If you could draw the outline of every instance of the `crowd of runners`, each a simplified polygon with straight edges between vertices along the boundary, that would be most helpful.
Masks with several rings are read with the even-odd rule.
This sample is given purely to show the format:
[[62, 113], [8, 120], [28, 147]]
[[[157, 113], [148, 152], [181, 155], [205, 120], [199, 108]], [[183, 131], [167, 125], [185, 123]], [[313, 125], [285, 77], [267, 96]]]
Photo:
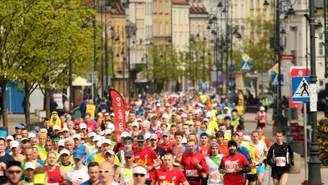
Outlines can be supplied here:
[[59, 115], [56, 111], [52, 112], [51, 117], [44, 120], [42, 128], [38, 127], [28, 131], [25, 124], [16, 124], [15, 133], [9, 136], [1, 130], [0, 145], [0, 184], [17, 185], [36, 185], [40, 184], [59, 185], [93, 185], [100, 184], [107, 185], [114, 184], [131, 185], [135, 184], [184, 185], [223, 185], [262, 185], [266, 170], [271, 167], [271, 176], [275, 185], [283, 185], [287, 183], [289, 169], [293, 163], [293, 152], [290, 146], [283, 142], [282, 132], [278, 131], [275, 135], [276, 142], [272, 144], [264, 135], [268, 119], [264, 107], [260, 107], [255, 119], [257, 126], [251, 133], [245, 133], [244, 115], [245, 111], [245, 98], [242, 92], [237, 93], [234, 100], [203, 93], [190, 92], [185, 94], [170, 94], [138, 97], [125, 108], [126, 119], [123, 133], [118, 129], [118, 125], [115, 121], [115, 110], [100, 109], [96, 116], [84, 111], [82, 118], [73, 118], [71, 114]]

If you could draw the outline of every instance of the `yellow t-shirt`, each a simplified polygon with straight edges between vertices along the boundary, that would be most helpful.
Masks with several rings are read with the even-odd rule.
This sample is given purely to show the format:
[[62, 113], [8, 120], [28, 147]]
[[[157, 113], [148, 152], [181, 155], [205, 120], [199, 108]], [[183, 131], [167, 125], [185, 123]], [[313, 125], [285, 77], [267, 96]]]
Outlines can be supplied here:
[[250, 147], [250, 143], [246, 141], [242, 141], [240, 145], [246, 147], [249, 151]]
[[240, 106], [238, 105], [235, 107], [238, 113], [238, 115], [243, 115], [244, 113], [244, 106]]
[[[102, 164], [100, 163], [105, 162], [105, 158], [103, 157], [101, 153], [96, 154], [93, 158], [92, 161], [93, 162], [97, 162], [98, 164]], [[114, 163], [115, 165], [120, 166], [120, 162], [117, 156], [115, 156]]]
[[[252, 160], [252, 161], [256, 161], [256, 148], [254, 146], [250, 145], [249, 150]], [[256, 170], [256, 166], [252, 166], [254, 167], [251, 167], [251, 171], [247, 174], [256, 174], [257, 173]]]
[[218, 131], [219, 129], [218, 124], [214, 121], [210, 121], [208, 125], [208, 129], [211, 131], [215, 131], [214, 130]]

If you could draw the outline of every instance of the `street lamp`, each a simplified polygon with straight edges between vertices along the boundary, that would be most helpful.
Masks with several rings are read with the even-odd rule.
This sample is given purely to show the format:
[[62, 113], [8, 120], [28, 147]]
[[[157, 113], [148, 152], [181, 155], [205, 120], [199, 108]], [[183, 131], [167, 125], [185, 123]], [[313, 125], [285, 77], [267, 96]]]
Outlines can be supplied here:
[[166, 53], [167, 45], [172, 42], [171, 38], [168, 39], [165, 39], [164, 48], [164, 56], [162, 52], [161, 56], [160, 54], [160, 58], [163, 58], [164, 57], [164, 68], [165, 74], [164, 81], [165, 79], [164, 84], [164, 89], [166, 93], [167, 91], [167, 78], [168, 80], [167, 75], [167, 58], [166, 60], [167, 51]]
[[[127, 45], [128, 63], [128, 94], [129, 98], [132, 92], [133, 92], [131, 88], [131, 79], [132, 81], [131, 72], [131, 40], [132, 36], [135, 36], [136, 34], [137, 28], [135, 24], [129, 21], [127, 21], [126, 26], [127, 41]], [[132, 45], [134, 41], [135, 40], [132, 40]]]

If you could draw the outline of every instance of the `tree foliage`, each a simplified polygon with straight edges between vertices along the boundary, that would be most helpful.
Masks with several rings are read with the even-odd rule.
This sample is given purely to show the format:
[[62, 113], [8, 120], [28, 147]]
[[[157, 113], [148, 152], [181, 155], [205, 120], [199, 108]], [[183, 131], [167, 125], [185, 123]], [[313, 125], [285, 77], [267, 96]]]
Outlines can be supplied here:
[[237, 70], [241, 68], [242, 58], [242, 54], [247, 54], [251, 57], [252, 70], [265, 71], [273, 66], [273, 58], [274, 52], [272, 48], [270, 48], [270, 39], [274, 33], [273, 25], [274, 25], [273, 19], [269, 20], [263, 20], [261, 16], [253, 18], [249, 18], [246, 23], [251, 26], [254, 32], [255, 36], [253, 39], [251, 36], [244, 36], [242, 40], [242, 45], [238, 50], [234, 50], [233, 54], [233, 58], [235, 62]]
[[[4, 81], [18, 80], [22, 83], [28, 100], [29, 96], [33, 91], [38, 86], [44, 89], [54, 85], [61, 87], [67, 86], [69, 61], [71, 60], [73, 64], [73, 73], [77, 75], [84, 75], [92, 59], [93, 34], [92, 19], [94, 13], [91, 6], [84, 3], [80, 0], [70, 0], [72, 1], [60, 0], [49, 1], [43, 0], [13, 0], [6, 2], [0, 1], [0, 25], [2, 29], [0, 36], [0, 77]], [[28, 110], [29, 102], [26, 108]]]

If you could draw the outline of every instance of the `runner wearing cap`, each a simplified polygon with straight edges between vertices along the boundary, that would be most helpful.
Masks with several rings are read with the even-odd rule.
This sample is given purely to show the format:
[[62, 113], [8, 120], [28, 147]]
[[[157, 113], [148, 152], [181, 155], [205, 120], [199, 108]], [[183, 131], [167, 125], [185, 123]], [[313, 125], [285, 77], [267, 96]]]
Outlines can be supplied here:
[[163, 148], [165, 150], [167, 150], [172, 144], [172, 143], [169, 139], [169, 135], [170, 135], [168, 131], [164, 131], [162, 134], [162, 139], [161, 137], [162, 142], [158, 144], [158, 147]]
[[121, 166], [125, 164], [125, 159], [124, 155], [126, 151], [132, 150], [133, 146], [133, 139], [130, 137], [125, 137], [123, 140], [123, 150], [120, 151], [116, 154], [118, 158], [120, 161]]
[[143, 185], [147, 184], [146, 180], [148, 175], [148, 171], [147, 170], [144, 166], [140, 165], [135, 165], [137, 166], [134, 166], [132, 171], [133, 173], [133, 177], [134, 185]]
[[208, 142], [208, 135], [206, 133], [202, 133], [200, 136], [200, 142], [202, 142], [198, 145], [200, 149], [200, 153], [206, 157], [209, 156], [210, 148], [210, 144]]
[[188, 152], [183, 154], [181, 160], [180, 164], [181, 164], [184, 170], [184, 173], [187, 179], [191, 185], [201, 185], [203, 181], [207, 181], [207, 176], [209, 172], [207, 167], [205, 158], [203, 155], [196, 151], [196, 141], [194, 140], [190, 140], [187, 142]]
[[158, 146], [158, 138], [157, 134], [151, 134], [150, 137], [150, 148], [153, 149], [160, 159], [162, 159], [162, 158], [164, 155], [166, 151], [164, 151], [166, 150]]
[[245, 184], [243, 174], [244, 173], [250, 172], [251, 169], [249, 164], [248, 161], [245, 156], [237, 152], [238, 143], [232, 140], [228, 142], [229, 155], [224, 156], [221, 161], [220, 168], [220, 173], [225, 175], [224, 176], [224, 185], [243, 185]]
[[9, 161], [7, 164], [5, 172], [2, 171], [2, 173], [5, 175], [0, 176], [1, 177], [6, 177], [8, 181], [8, 183], [2, 183], [0, 184], [9, 185], [23, 185], [20, 182], [21, 179], [23, 174], [22, 172], [21, 163], [18, 161], [16, 161], [12, 160], [14, 161]]
[[224, 155], [227, 155], [229, 152], [228, 147], [228, 143], [225, 141], [224, 136], [224, 132], [222, 131], [218, 131], [216, 134], [216, 139], [219, 145], [219, 152]]
[[60, 165], [61, 169], [65, 170], [63, 171], [66, 172], [72, 168], [73, 167], [73, 163], [69, 161], [70, 153], [67, 149], [62, 149], [64, 150], [61, 150], [59, 155], [60, 155], [58, 164]]
[[81, 142], [81, 135], [79, 134], [74, 134], [73, 136], [74, 142], [74, 146], [73, 151], [77, 150], [81, 151], [85, 151], [83, 152], [88, 153], [88, 151], [87, 147], [83, 144]]
[[27, 185], [34, 185], [33, 180], [33, 172], [35, 168], [35, 165], [31, 162], [29, 162], [25, 164], [24, 169], [24, 174], [25, 178], [21, 181], [22, 184]]
[[64, 179], [71, 183], [72, 184], [81, 184], [81, 183], [86, 181], [89, 180], [88, 170], [86, 166], [84, 166], [82, 162], [85, 155], [85, 152], [83, 151], [75, 150], [73, 154], [74, 162], [74, 167], [67, 171], [64, 175]]
[[163, 157], [164, 165], [164, 167], [156, 170], [154, 177], [154, 180], [152, 181], [152, 185], [161, 184], [180, 185], [178, 184], [188, 185], [190, 185], [189, 184], [186, 178], [180, 169], [176, 168], [173, 166], [174, 160], [174, 158], [172, 154], [170, 153], [165, 153]]
[[117, 156], [115, 154], [112, 150], [107, 150], [109, 151], [106, 151], [104, 156], [105, 160], [106, 161], [112, 164], [114, 172], [117, 168], [119, 168], [117, 167], [119, 166], [114, 164], [114, 160], [115, 160]]
[[265, 113], [265, 108], [262, 106], [261, 106], [259, 111], [257, 113], [255, 119], [257, 121], [257, 125], [258, 127], [262, 127], [262, 128], [266, 127], [267, 123], [268, 123], [267, 116], [266, 111]]
[[115, 181], [119, 182], [121, 184], [128, 185], [133, 184], [133, 174], [132, 170], [134, 165], [135, 165], [133, 161], [134, 161], [134, 156], [132, 151], [131, 150], [127, 150], [126, 152], [125, 150], [124, 158], [125, 164], [120, 167], [118, 167], [115, 171]]
[[13, 158], [17, 161], [21, 162], [23, 161], [25, 157], [19, 152], [21, 152], [21, 148], [18, 141], [11, 141], [10, 144], [11, 154]]
[[219, 169], [218, 171], [221, 161], [221, 160], [224, 155], [219, 153], [219, 144], [215, 142], [212, 142], [210, 145], [210, 150], [209, 157], [205, 157], [206, 161], [209, 171], [208, 182], [207, 180], [208, 185], [219, 185], [223, 184], [223, 176], [224, 175], [220, 174]]
[[148, 176], [146, 184], [150, 184], [154, 177], [155, 170], [154, 172], [154, 170], [156, 167], [161, 165], [161, 161], [155, 152], [150, 148], [146, 146], [145, 145], [145, 139], [143, 135], [141, 133], [137, 138], [137, 144], [133, 151], [135, 158], [134, 162], [139, 165], [141, 165], [145, 167], [149, 173], [149, 178]]

